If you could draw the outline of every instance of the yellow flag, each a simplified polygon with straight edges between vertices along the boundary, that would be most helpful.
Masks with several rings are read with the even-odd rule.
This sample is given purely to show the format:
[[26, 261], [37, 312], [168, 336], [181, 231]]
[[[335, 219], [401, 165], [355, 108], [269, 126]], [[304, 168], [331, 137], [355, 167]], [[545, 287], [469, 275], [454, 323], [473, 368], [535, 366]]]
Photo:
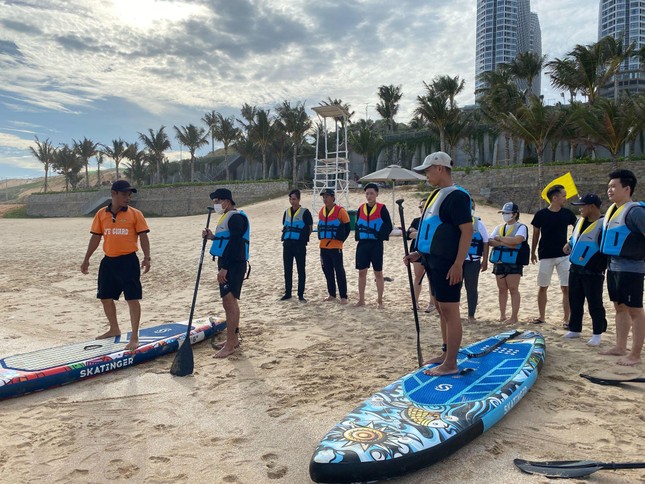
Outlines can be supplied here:
[[553, 186], [558, 185], [562, 185], [566, 191], [567, 199], [568, 199], [578, 194], [577, 188], [570, 172], [567, 172], [566, 174], [559, 177], [547, 184], [541, 193], [542, 198], [548, 203], [551, 201], [547, 198], [547, 193], [549, 189]]

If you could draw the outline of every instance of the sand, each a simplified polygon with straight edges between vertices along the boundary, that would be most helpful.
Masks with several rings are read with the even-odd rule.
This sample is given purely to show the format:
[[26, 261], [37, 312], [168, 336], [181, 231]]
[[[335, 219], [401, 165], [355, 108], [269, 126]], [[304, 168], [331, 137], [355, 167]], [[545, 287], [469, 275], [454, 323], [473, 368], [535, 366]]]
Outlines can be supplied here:
[[[376, 310], [373, 280], [368, 276], [367, 306], [361, 309], [321, 301], [326, 292], [316, 242], [309, 245], [307, 305], [278, 301], [283, 291], [283, 274], [279, 236], [281, 215], [287, 204], [286, 197], [244, 207], [252, 220], [252, 276], [244, 285], [241, 304], [242, 351], [227, 360], [215, 360], [209, 342], [195, 347], [195, 375], [179, 379], [168, 374], [172, 356], [70, 385], [0, 402], [0, 481], [101, 482], [124, 479], [140, 482], [309, 483], [308, 464], [317, 442], [335, 423], [362, 400], [416, 367], [415, 331], [406, 271], [401, 262], [404, 247], [399, 236], [386, 243], [385, 274], [395, 280], [386, 284], [385, 310]], [[616, 357], [602, 356], [585, 344], [591, 333], [591, 322], [585, 317], [582, 339], [564, 341], [559, 290], [554, 279], [547, 311], [547, 324], [536, 327], [527, 322], [536, 316], [536, 266], [529, 266], [521, 283], [522, 303], [520, 328], [541, 329], [547, 340], [547, 362], [535, 386], [517, 407], [490, 431], [439, 464], [392, 482], [547, 482], [542, 478], [520, 474], [511, 459], [636, 461], [644, 458], [644, 385], [631, 384], [620, 388], [596, 386], [577, 376], [583, 370], [642, 377], [643, 367], [622, 368], [615, 365]], [[99, 254], [93, 256], [88, 277], [78, 271], [89, 239], [90, 218], [0, 220], [0, 352], [3, 356], [94, 338], [107, 326], [95, 293]], [[204, 216], [149, 219], [153, 261], [151, 272], [144, 276], [143, 326], [188, 319], [197, 269]], [[464, 345], [501, 331], [496, 283], [490, 272], [481, 275], [478, 322], [464, 324]], [[214, 262], [205, 263], [195, 315], [223, 315], [216, 285]], [[441, 346], [437, 316], [420, 313], [424, 356]], [[634, 482], [645, 477], [644, 470], [595, 473], [591, 482]], [[350, 302], [357, 300], [357, 273], [354, 269], [355, 241], [346, 243], [345, 264], [348, 276]], [[500, 220], [496, 208], [481, 205], [478, 211], [490, 231]], [[416, 215], [417, 193], [396, 191], [406, 197], [407, 223]], [[607, 300], [609, 327], [601, 348], [607, 348], [614, 339], [613, 309]], [[129, 329], [126, 304], [120, 301], [118, 308], [123, 330]], [[362, 201], [362, 192], [350, 196], [353, 209]], [[392, 203], [388, 190], [380, 196], [385, 203]]]

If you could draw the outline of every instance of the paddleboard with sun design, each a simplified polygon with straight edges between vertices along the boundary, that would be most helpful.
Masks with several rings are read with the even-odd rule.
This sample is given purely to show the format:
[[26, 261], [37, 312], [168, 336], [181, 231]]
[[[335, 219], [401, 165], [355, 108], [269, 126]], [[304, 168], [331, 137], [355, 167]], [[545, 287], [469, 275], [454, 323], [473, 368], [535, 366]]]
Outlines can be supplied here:
[[330, 483], [370, 481], [395, 477], [430, 465], [448, 456], [490, 428], [515, 406], [534, 384], [545, 359], [545, 342], [541, 334], [530, 331], [508, 331], [475, 343], [460, 350], [458, 360], [460, 372], [454, 375], [434, 377], [422, 372], [436, 365], [428, 365], [403, 377], [372, 396], [352, 411], [327, 433], [314, 452], [310, 465], [310, 476], [316, 482]]

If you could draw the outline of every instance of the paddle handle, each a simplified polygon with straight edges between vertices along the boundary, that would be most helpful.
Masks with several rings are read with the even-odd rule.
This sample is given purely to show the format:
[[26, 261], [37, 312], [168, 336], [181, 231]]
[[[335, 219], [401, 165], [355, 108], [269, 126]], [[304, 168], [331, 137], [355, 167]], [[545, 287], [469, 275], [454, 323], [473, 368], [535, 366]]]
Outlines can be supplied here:
[[602, 468], [611, 470], [624, 469], [634, 469], [645, 468], [645, 462], [633, 462], [631, 463], [601, 463], [599, 464]]
[[[187, 327], [186, 338], [185, 342], [189, 342], [187, 343], [190, 344], [189, 340], [192, 324], [198, 291], [199, 284], [200, 280], [207, 241], [207, 237], [203, 237], [201, 252], [200, 256], [196, 281], [194, 291], [190, 312], [188, 323]], [[212, 212], [214, 211], [214, 207], [208, 207], [208, 213], [206, 225], [206, 229], [208, 229], [210, 224], [211, 216]]]
[[[417, 355], [419, 368], [423, 365], [423, 360], [420, 339], [420, 327], [417, 308], [417, 303], [414, 288], [414, 284], [412, 274], [411, 263], [407, 263], [407, 271], [411, 296], [417, 336]], [[400, 199], [395, 202], [398, 205], [405, 256], [409, 256], [409, 251], [407, 239], [407, 233], [404, 218], [403, 199]]]

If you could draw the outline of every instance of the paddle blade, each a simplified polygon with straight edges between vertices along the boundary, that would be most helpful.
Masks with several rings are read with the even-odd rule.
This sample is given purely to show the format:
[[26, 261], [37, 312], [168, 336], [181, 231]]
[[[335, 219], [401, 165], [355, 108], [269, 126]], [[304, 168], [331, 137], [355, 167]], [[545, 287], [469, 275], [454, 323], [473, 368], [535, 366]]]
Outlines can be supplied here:
[[194, 360], [192, 346], [189, 338], [187, 336], [184, 340], [176, 354], [173, 362], [171, 366], [170, 373], [175, 376], [186, 376], [192, 374], [194, 370]]
[[538, 474], [553, 478], [575, 478], [589, 475], [604, 468], [598, 462], [590, 461], [558, 461], [536, 462], [527, 461], [523, 459], [514, 459], [514, 464], [522, 471], [529, 474]]

